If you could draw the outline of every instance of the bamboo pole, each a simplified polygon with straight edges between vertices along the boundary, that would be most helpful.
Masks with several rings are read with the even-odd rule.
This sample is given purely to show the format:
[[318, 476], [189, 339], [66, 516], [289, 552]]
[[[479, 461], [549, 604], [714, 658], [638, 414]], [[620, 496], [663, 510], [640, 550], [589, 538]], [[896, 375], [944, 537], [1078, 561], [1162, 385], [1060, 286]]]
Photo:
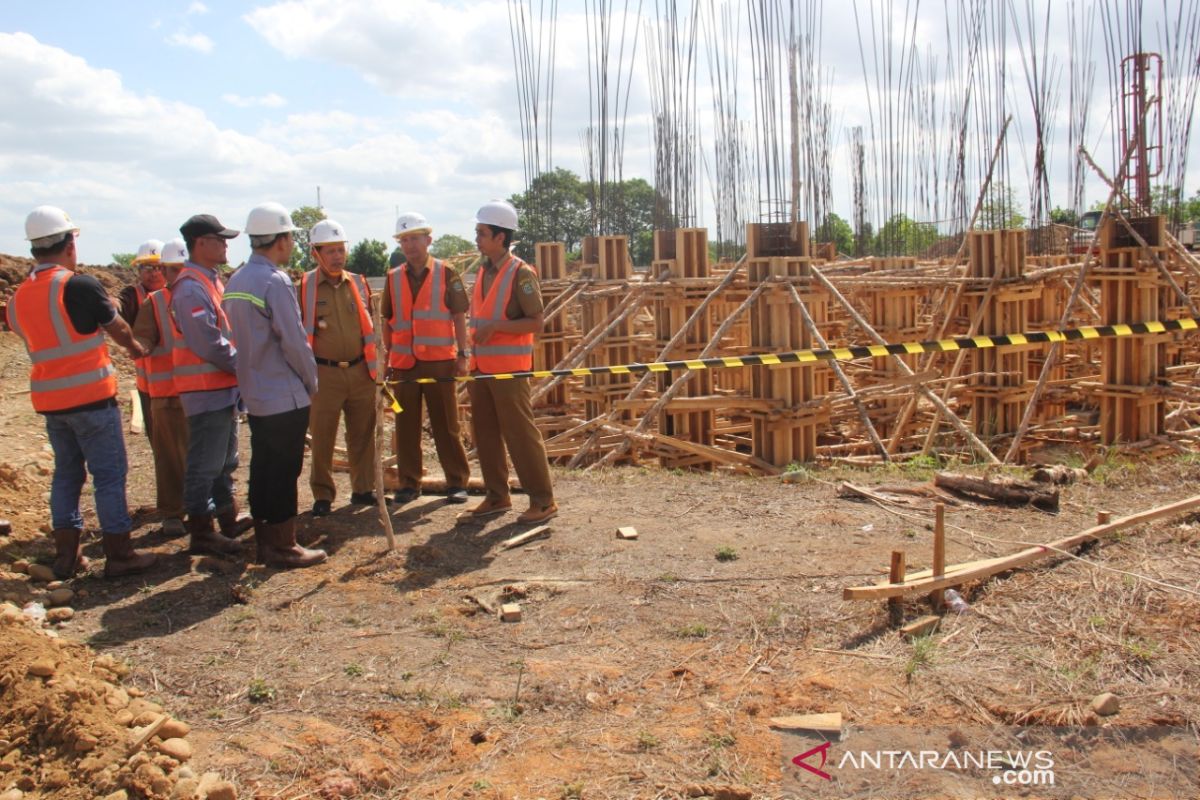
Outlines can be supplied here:
[[[1100, 233], [1112, 212], [1113, 202], [1125, 180], [1127, 168], [1138, 141], [1135, 135], [1127, 144], [1116, 180], [1110, 186], [1110, 192], [1098, 223], [1083, 259], [1077, 279], [1059, 322], [1060, 329], [1068, 324], [1072, 311], [1085, 285], [1097, 248]], [[1019, 445], [1027, 432], [1050, 374], [1057, 362], [1061, 348], [1061, 342], [1053, 342], [1047, 352], [1040, 376], [1027, 405], [1023, 417], [1003, 462], [1008, 463], [1019, 453]], [[1143, 106], [1143, 113], [1148, 106]], [[1080, 151], [1085, 151], [1081, 144]]]
[[[999, 460], [975, 434], [965, 427], [963, 423], [942, 401], [936, 394], [923, 385], [918, 384], [916, 388], [940, 410], [972, 446], [983, 459], [989, 463], [999, 463]], [[822, 273], [817, 267], [813, 266], [811, 272], [843, 307], [849, 315], [876, 344], [886, 345], [887, 343], [862, 316], [847, 299]], [[891, 355], [898, 367], [908, 376], [912, 376], [916, 373], [899, 356]]]
[[[680, 328], [656, 356], [656, 361], [663, 361], [678, 344], [683, 340], [694, 325], [706, 313], [709, 306], [735, 280], [748, 257], [743, 255], [714, 288], [710, 291]], [[592, 435], [569, 462], [567, 467], [574, 468], [578, 466], [599, 437], [598, 433]], [[649, 383], [654, 374], [648, 373], [641, 377], [623, 399], [627, 401], [635, 399]], [[608, 421], [615, 420], [621, 410], [614, 406], [605, 417]]]
[[395, 536], [388, 508], [384, 476], [383, 455], [386, 450], [385, 427], [384, 423], [385, 415], [392, 411], [385, 392], [386, 368], [385, 356], [387, 349], [382, 344], [382, 330], [381, 301], [376, 297], [372, 302], [374, 322], [374, 333], [377, 342], [376, 351], [376, 374], [377, 378], [375, 438], [376, 443], [375, 474], [375, 488], [380, 520], [387, 538], [387, 551], [393, 551], [395, 547]]
[[[697, 358], [701, 359], [706, 358], [718, 347], [723, 336], [739, 317], [766, 288], [770, 284], [762, 283], [727, 317]], [[643, 432], [673, 397], [675, 397], [692, 375], [692, 371], [688, 370], [676, 378], [668, 389], [662, 393], [655, 403], [638, 422], [633, 431], [638, 434]], [[589, 467], [610, 464], [626, 452], [632, 444], [631, 439], [627, 439], [606, 454], [602, 459]]]
[[[889, 462], [891, 459], [870, 418], [865, 405], [836, 359], [828, 362], [845, 391], [847, 396], [853, 403], [866, 432], [884, 462]], [[794, 285], [788, 283], [786, 285], [793, 301], [799, 308], [804, 323], [821, 349], [828, 349], [828, 343], [821, 334]]]

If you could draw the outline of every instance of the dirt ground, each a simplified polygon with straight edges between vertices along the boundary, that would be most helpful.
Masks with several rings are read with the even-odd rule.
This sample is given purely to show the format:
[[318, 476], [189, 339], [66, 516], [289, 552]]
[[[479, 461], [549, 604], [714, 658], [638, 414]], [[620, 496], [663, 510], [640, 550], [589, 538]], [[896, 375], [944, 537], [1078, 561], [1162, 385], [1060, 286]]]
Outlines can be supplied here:
[[[1182, 517], [1128, 531], [1069, 559], [1047, 562], [964, 588], [971, 613], [945, 616], [936, 635], [908, 643], [889, 624], [885, 603], [842, 601], [842, 588], [880, 580], [893, 550], [906, 550], [909, 571], [931, 563], [932, 513], [841, 499], [836, 484], [925, 483], [933, 471], [925, 464], [866, 471], [816, 470], [793, 482], [624, 467], [597, 473], [554, 470], [560, 512], [546, 538], [506, 551], [500, 542], [521, 531], [511, 514], [483, 525], [455, 523], [460, 508], [428, 495], [393, 515], [399, 547], [388, 553], [375, 510], [336, 506], [330, 518], [301, 520], [301, 534], [331, 552], [327, 564], [287, 573], [186, 555], [184, 540], [166, 540], [149, 512], [138, 514], [137, 545], [160, 553], [159, 567], [143, 577], [104, 581], [99, 568], [73, 582], [75, 615], [56, 632], [128, 667], [123, 684], [191, 726], [192, 769], [231, 779], [241, 797], [582, 798], [767, 798], [808, 796], [903, 797], [1195, 797], [1199, 792], [1195, 731], [1200, 721], [1200, 517]], [[889, 730], [891, 748], [953, 748], [961, 727], [1086, 726], [1100, 730], [1169, 729], [1186, 733], [1170, 777], [1158, 783], [1114, 760], [1082, 765], [1069, 794], [1029, 787], [997, 794], [988, 773], [913, 781], [887, 770], [858, 786], [839, 774], [829, 787], [788, 763], [799, 751], [769, 725], [771, 717], [839, 711], [848, 730]], [[962, 503], [947, 510], [948, 564], [1006, 553], [1085, 529], [1101, 510], [1120, 516], [1190, 496], [1200, 475], [1200, 459], [1185, 457], [1137, 463], [1115, 453], [1082, 483], [1065, 488], [1060, 513]], [[13, 522], [13, 535], [0, 539], [0, 567], [20, 559], [49, 563], [53, 547], [38, 529], [48, 521], [49, 445], [26, 394], [27, 358], [15, 335], [0, 333], [0, 514]], [[153, 469], [146, 437], [130, 435], [129, 499], [133, 509], [153, 503]], [[505, 624], [471, 600], [520, 603], [522, 621]], [[22, 576], [8, 576], [2, 594], [20, 602], [39, 594]], [[1088, 706], [1103, 691], [1120, 697], [1119, 714], [1098, 718]], [[78, 793], [25, 781], [25, 797], [88, 796]], [[0, 794], [29, 765], [0, 765]], [[908, 601], [906, 621], [930, 612], [924, 601]], [[1078, 464], [1091, 452], [1060, 452], [1056, 457]], [[618, 540], [618, 526], [636, 527], [637, 540]], [[4, 634], [0, 647], [25, 651], [19, 639]], [[2, 733], [16, 743], [11, 714]], [[246, 466], [236, 476], [244, 499]], [[100, 562], [95, 536], [87, 552]], [[312, 504], [304, 481], [301, 508]]]

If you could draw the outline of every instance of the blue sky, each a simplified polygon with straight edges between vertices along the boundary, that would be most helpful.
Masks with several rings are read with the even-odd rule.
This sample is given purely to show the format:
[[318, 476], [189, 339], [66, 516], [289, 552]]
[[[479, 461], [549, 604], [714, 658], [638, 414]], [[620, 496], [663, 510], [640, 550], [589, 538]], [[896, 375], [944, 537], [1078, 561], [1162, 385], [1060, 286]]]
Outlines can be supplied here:
[[[0, 29], [0, 253], [26, 253], [21, 224], [29, 209], [44, 202], [64, 207], [84, 230], [79, 247], [86, 263], [106, 263], [113, 252], [132, 252], [145, 238], [169, 239], [190, 213], [209, 212], [240, 229], [251, 206], [272, 199], [292, 208], [315, 203], [318, 184], [327, 214], [345, 224], [351, 238], [389, 239], [397, 210], [425, 212], [438, 233], [471, 236], [473, 211], [485, 201], [519, 192], [524, 182], [507, 0], [263, 0], [241, 3], [218, 0], [102, 3], [68, 0], [54, 3], [9, 2]], [[834, 128], [831, 144], [835, 212], [850, 217], [848, 135], [851, 126], [868, 124], [865, 85], [854, 14], [879, 17], [887, 0], [821, 2], [820, 68], [828, 78]], [[587, 35], [582, 0], [559, 0], [554, 127], [555, 164], [584, 174], [580, 134], [588, 122]], [[645, 30], [641, 49], [621, 67], [634, 73], [624, 161], [626, 177], [653, 175]], [[1113, 173], [1112, 134], [1103, 35], [1097, 28], [1088, 58], [1098, 64], [1087, 142], [1102, 165]], [[1029, 160], [1028, 107], [1018, 53], [1012, 44], [1005, 58], [1015, 121], [1006, 163], [1017, 186]], [[961, 4], [928, 2], [919, 5], [919, 46], [937, 56], [947, 27], [963, 14]], [[1066, 126], [1066, 67], [1072, 58], [1062, 19], [1068, 4], [1054, 2], [1049, 49], [1060, 73], [1057, 128]], [[701, 56], [697, 105], [702, 153], [712, 150], [708, 69]], [[742, 64], [742, 81], [749, 75], [744, 3], [737, 2], [734, 29], [718, 32]], [[1170, 15], [1184, 0], [1144, 2], [1149, 49], [1156, 49], [1165, 7]], [[1054, 205], [1064, 205], [1068, 156], [1062, 135], [1052, 158]], [[698, 196], [702, 224], [710, 224], [711, 187], [704, 183]], [[753, 126], [752, 91], [742, 88], [740, 117]], [[1089, 180], [1087, 203], [1103, 198], [1098, 180]], [[1200, 187], [1194, 162], [1186, 182], [1188, 195]], [[643, 0], [644, 24], [652, 23], [657, 3]], [[234, 261], [247, 256], [244, 238], [230, 249]], [[1017, 1], [1014, 16], [1023, 16], [1025, 4]]]

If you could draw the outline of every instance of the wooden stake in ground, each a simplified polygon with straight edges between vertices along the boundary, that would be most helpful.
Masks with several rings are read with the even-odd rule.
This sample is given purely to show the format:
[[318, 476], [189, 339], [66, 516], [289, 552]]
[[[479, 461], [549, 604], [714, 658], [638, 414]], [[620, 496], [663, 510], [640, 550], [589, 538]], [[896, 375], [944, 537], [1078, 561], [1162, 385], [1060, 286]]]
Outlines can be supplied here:
[[386, 367], [384, 359], [385, 349], [382, 339], [381, 297], [372, 300], [377, 355], [376, 360], [377, 390], [376, 398], [377, 412], [375, 435], [376, 442], [375, 475], [375, 488], [380, 519], [386, 534], [389, 552], [395, 549], [395, 536], [388, 508], [384, 478], [383, 455], [386, 449], [384, 418], [392, 410], [385, 389]]
[[[933, 574], [937, 579], [945, 575], [945, 539], [944, 518], [945, 508], [944, 504], [938, 503], [934, 508], [935, 513], [933, 559]], [[932, 606], [936, 609], [941, 609], [944, 603], [944, 589], [938, 589], [931, 593]]]

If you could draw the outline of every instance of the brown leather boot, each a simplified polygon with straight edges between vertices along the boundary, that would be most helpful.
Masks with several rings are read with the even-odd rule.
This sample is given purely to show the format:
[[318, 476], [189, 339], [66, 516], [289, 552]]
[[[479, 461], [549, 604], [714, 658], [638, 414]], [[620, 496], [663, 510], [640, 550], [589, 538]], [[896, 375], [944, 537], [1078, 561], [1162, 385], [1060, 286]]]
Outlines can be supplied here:
[[217, 515], [217, 520], [220, 533], [227, 538], [235, 539], [253, 527], [255, 521], [248, 515], [240, 515], [236, 499], [231, 507]]
[[187, 524], [190, 539], [189, 552], [196, 554], [203, 553], [219, 556], [237, 555], [241, 550], [241, 545], [236, 541], [220, 535], [214, 530], [212, 514], [190, 515]]
[[157, 556], [151, 553], [139, 553], [132, 546], [129, 532], [121, 534], [114, 534], [104, 533], [101, 538], [104, 553], [106, 558], [105, 567], [105, 578], [113, 578], [140, 573], [147, 570], [157, 562]]
[[74, 528], [70, 529], [57, 529], [52, 532], [56, 550], [56, 557], [52, 565], [53, 574], [60, 580], [67, 580], [74, 577], [76, 573], [86, 571], [90, 564], [88, 560], [82, 554], [82, 530]]
[[254, 520], [253, 524], [255, 547], [254, 556], [251, 558], [250, 563], [259, 565], [264, 564], [265, 553], [270, 549], [270, 526], [264, 522]]
[[259, 557], [266, 566], [282, 568], [304, 568], [319, 564], [327, 560], [327, 553], [319, 549], [306, 549], [296, 544], [296, 518], [294, 517], [282, 523], [264, 526], [266, 547], [259, 552]]

